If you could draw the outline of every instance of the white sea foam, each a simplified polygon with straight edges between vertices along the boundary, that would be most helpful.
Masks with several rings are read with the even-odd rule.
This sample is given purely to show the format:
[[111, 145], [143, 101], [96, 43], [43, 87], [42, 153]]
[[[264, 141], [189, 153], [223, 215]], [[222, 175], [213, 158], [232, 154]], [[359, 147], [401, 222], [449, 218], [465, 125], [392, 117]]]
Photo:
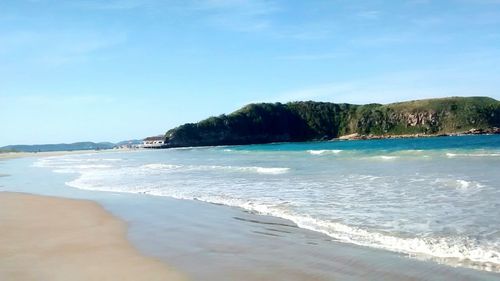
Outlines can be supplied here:
[[394, 160], [400, 157], [396, 156], [391, 156], [385, 155], [381, 155], [379, 156], [374, 156], [373, 159], [389, 160]]
[[439, 178], [435, 180], [435, 183], [441, 186], [442, 186], [459, 190], [466, 191], [476, 190], [477, 191], [484, 187], [484, 185], [478, 182], [474, 181], [470, 181], [462, 179], [455, 179]]
[[142, 169], [146, 169], [159, 170], [178, 169], [184, 167], [181, 165], [163, 164], [161, 163], [153, 163], [151, 164], [146, 164], [139, 167]]
[[455, 181], [457, 182], [457, 184], [461, 187], [459, 188], [466, 189], [470, 186], [471, 183], [467, 181], [463, 180], [459, 180]]
[[227, 198], [223, 196], [195, 196], [179, 192], [175, 193], [157, 190], [145, 193], [153, 195], [173, 197], [179, 199], [195, 200], [224, 205], [238, 207], [265, 215], [269, 215], [278, 217], [292, 221], [299, 227], [323, 233], [341, 242], [349, 243], [409, 254], [421, 257], [434, 258], [440, 258], [485, 263], [481, 265], [474, 266], [486, 270], [500, 267], [500, 253], [495, 247], [495, 245], [479, 245], [477, 241], [465, 236], [459, 237], [413, 237], [407, 238], [366, 230], [362, 228], [347, 225], [340, 223], [317, 219], [307, 216], [294, 214], [287, 210], [279, 209], [274, 206], [258, 203], [252, 201], [233, 198]]
[[[51, 167], [67, 169], [96, 169], [111, 168], [112, 166], [108, 164], [100, 164], [101, 160], [99, 159], [68, 159], [58, 156], [60, 157], [48, 157], [39, 159], [32, 164], [33, 167], [45, 167], [49, 168]], [[113, 160], [108, 162], [115, 161]], [[108, 160], [103, 160], [106, 161]]]
[[34, 167], [50, 167], [52, 165], [53, 161], [52, 159], [56, 156], [52, 156], [50, 157], [40, 158], [31, 165]]
[[97, 165], [76, 165], [59, 168], [52, 170], [56, 173], [81, 173], [86, 170], [96, 170], [109, 169], [113, 167], [109, 165], [95, 164]]
[[256, 167], [250, 167], [251, 170], [255, 170], [257, 173], [266, 174], [282, 174], [286, 173], [291, 169], [287, 168], [274, 168]]
[[111, 165], [99, 164], [86, 164], [82, 165], [76, 165], [72, 166], [73, 168], [78, 169], [98, 169], [109, 168], [113, 167]]
[[116, 162], [123, 161], [123, 159], [119, 158], [106, 158], [101, 160], [111, 162]]
[[306, 151], [312, 155], [317, 155], [334, 154], [338, 154], [342, 152], [342, 150], [308, 150]]
[[341, 242], [360, 245], [431, 258], [440, 258], [464, 260], [484, 263], [480, 269], [488, 269], [500, 267], [500, 252], [493, 248], [483, 248], [467, 237], [453, 237], [405, 238], [371, 231], [335, 222], [331, 222], [314, 218], [309, 216], [293, 214], [266, 204], [261, 204], [247, 200], [232, 198], [226, 198], [222, 196], [197, 196], [179, 191], [167, 191], [159, 189], [152, 189], [145, 187], [101, 186], [90, 184], [83, 177], [66, 183], [70, 186], [81, 189], [131, 193], [145, 193], [158, 196], [166, 196], [179, 199], [195, 200], [238, 207], [266, 215], [270, 215], [293, 221], [299, 227], [323, 233]]
[[445, 155], [450, 158], [459, 157], [500, 157], [500, 153], [446, 153]]
[[382, 178], [378, 176], [368, 175], [361, 175], [357, 176], [358, 179], [362, 181], [373, 181], [379, 179], [380, 179]]
[[[421, 256], [441, 258], [450, 263], [457, 260], [479, 264], [482, 269], [492, 268], [500, 272], [500, 240], [496, 234], [498, 223], [498, 211], [494, 206], [499, 193], [494, 183], [499, 181], [494, 170], [497, 159], [485, 158], [469, 173], [468, 159], [456, 159], [444, 166], [443, 151], [382, 151], [376, 154], [370, 151], [344, 151], [337, 157], [306, 157], [303, 152], [272, 151], [230, 156], [219, 148], [218, 150], [200, 150], [196, 153], [175, 153], [175, 158], [158, 153], [148, 153], [131, 156], [115, 157], [124, 160], [108, 161], [97, 156], [44, 158], [37, 161], [34, 166], [47, 167], [62, 172], [78, 173], [75, 179], [67, 182], [68, 186], [83, 189], [116, 192], [139, 193], [202, 201], [239, 207], [263, 214], [276, 216], [293, 221], [300, 227], [324, 233], [339, 241]], [[308, 150], [311, 155], [339, 154], [334, 150]], [[422, 155], [431, 155], [436, 162], [422, 160]], [[350, 159], [358, 159], [364, 161], [341, 161], [346, 154]], [[413, 157], [411, 161], [400, 161], [408, 156]], [[479, 154], [476, 150], [462, 154]], [[394, 169], [394, 163], [399, 164], [398, 169]]]
[[290, 168], [274, 167], [245, 166], [233, 166], [211, 165], [176, 165], [160, 163], [153, 163], [140, 166], [141, 169], [146, 170], [169, 170], [174, 169], [188, 171], [197, 171], [195, 170], [204, 171], [208, 171], [212, 170], [214, 171], [219, 170], [223, 171], [244, 172], [263, 174], [277, 175], [282, 174], [289, 172]]
[[270, 174], [275, 175], [287, 173], [290, 169], [289, 168], [273, 167], [267, 167], [249, 166], [251, 167], [245, 166], [225, 166], [213, 165], [209, 166], [205, 165], [202, 165], [198, 166], [188, 166], [190, 169], [195, 170], [225, 170], [230, 171], [249, 172], [261, 174]]
[[478, 242], [466, 236], [456, 237], [418, 237], [406, 238], [365, 230], [358, 227], [354, 227], [339, 223], [315, 219], [307, 216], [297, 216], [285, 214], [279, 216], [294, 221], [300, 227], [324, 233], [342, 242], [346, 242], [364, 246], [379, 248], [404, 253], [418, 255], [425, 255], [432, 259], [432, 257], [464, 260], [485, 263], [490, 266], [500, 267], [500, 253], [498, 250], [498, 245], [478, 245]]

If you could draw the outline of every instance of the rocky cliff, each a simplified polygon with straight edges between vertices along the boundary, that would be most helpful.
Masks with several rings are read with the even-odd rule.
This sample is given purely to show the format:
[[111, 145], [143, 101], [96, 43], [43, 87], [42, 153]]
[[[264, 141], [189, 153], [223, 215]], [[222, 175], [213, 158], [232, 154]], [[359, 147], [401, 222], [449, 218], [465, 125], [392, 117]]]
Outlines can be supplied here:
[[450, 98], [420, 100], [383, 105], [379, 104], [356, 105], [315, 102], [270, 103], [250, 104], [230, 114], [206, 119], [197, 123], [189, 123], [170, 130], [165, 135], [169, 147], [190, 146], [225, 145], [268, 143], [273, 142], [289, 142], [332, 139], [347, 135], [377, 136], [379, 137], [405, 135], [426, 135], [449, 134], [474, 130], [474, 132], [492, 132], [500, 126], [500, 102], [494, 99], [485, 97], [454, 97]]

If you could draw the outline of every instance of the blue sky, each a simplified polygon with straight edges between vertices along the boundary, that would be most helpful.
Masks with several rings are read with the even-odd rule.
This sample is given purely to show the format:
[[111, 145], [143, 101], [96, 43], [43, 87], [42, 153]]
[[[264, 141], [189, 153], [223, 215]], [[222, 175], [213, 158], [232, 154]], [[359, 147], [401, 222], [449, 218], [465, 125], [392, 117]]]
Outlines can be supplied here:
[[500, 100], [500, 0], [365, 0], [326, 1], [234, 0], [67, 0], [0, 0], [0, 118], [2, 125], [0, 144], [73, 142], [78, 141], [116, 141], [164, 133], [168, 129], [187, 122], [194, 122], [209, 116], [230, 112], [250, 102], [308, 100], [359, 103], [382, 103], [423, 98], [449, 96], [490, 96]]

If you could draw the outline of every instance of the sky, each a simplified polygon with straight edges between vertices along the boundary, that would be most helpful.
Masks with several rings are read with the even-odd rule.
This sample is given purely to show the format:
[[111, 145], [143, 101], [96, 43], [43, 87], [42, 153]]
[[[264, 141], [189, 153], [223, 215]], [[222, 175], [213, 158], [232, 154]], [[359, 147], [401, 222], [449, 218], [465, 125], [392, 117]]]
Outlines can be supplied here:
[[268, 0], [0, 0], [0, 120], [1, 124], [0, 145], [54, 143], [84, 141], [118, 141], [162, 134], [172, 128], [187, 122], [195, 122], [210, 116], [231, 112], [246, 104], [254, 102], [283, 102], [303, 100], [356, 103], [386, 103], [424, 98], [451, 96], [487, 96], [500, 99], [500, 0]]

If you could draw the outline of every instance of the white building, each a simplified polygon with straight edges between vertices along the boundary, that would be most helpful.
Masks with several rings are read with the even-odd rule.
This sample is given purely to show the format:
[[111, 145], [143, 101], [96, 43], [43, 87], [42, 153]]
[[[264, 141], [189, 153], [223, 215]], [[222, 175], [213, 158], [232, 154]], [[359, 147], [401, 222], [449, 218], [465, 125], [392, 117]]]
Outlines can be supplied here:
[[164, 136], [156, 136], [152, 137], [148, 137], [143, 140], [143, 147], [146, 148], [160, 148], [164, 146], [165, 144], [165, 140]]

